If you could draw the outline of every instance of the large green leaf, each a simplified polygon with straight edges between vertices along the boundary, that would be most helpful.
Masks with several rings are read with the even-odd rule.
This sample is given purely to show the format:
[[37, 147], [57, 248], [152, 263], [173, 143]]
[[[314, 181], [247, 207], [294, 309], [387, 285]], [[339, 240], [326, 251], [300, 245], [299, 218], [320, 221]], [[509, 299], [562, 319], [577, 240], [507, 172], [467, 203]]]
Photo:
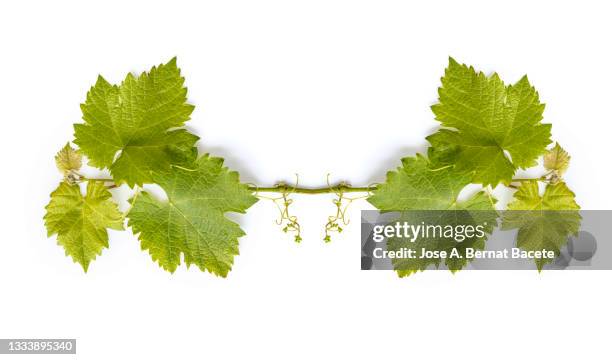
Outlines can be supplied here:
[[238, 225], [224, 216], [227, 211], [243, 213], [257, 200], [248, 189], [246, 185], [240, 183], [238, 173], [229, 171], [223, 167], [223, 160], [205, 155], [196, 160], [195, 169], [174, 168], [171, 172], [154, 175], [154, 181], [163, 188], [168, 198], [167, 202], [158, 200], [146, 192], [136, 195], [132, 208], [129, 213], [129, 225], [138, 236], [143, 250], [148, 250], [154, 261], [158, 262], [160, 266], [173, 273], [181, 263], [181, 253], [187, 266], [194, 264], [203, 270], [225, 277], [231, 268], [234, 256], [238, 254], [238, 238], [245, 234]]
[[71, 256], [75, 262], [79, 262], [86, 272], [90, 263], [97, 255], [101, 254], [102, 249], [108, 246], [108, 238], [107, 229], [123, 230], [123, 218], [116, 205], [111, 199], [111, 195], [102, 182], [88, 182], [86, 196], [82, 195], [79, 185], [62, 182], [59, 186], [51, 195], [51, 200], [46, 208], [47, 212], [44, 218], [49, 237], [56, 234], [59, 245], [63, 246], [67, 255]]
[[409, 157], [402, 159], [402, 166], [395, 171], [388, 171], [386, 182], [380, 185], [368, 199], [370, 203], [379, 209], [385, 211], [414, 210], [440, 210], [453, 208], [460, 191], [471, 182], [471, 174], [455, 172], [453, 166], [442, 165], [438, 167], [422, 155], [418, 154], [414, 157]]
[[152, 173], [168, 171], [172, 165], [187, 165], [193, 162], [197, 156], [197, 149], [193, 146], [199, 138], [184, 129], [180, 129], [189, 118], [194, 107], [186, 103], [187, 89], [183, 86], [184, 79], [176, 65], [176, 58], [166, 64], [154, 67], [148, 72], [136, 77], [129, 73], [120, 86], [112, 85], [100, 76], [89, 92], [85, 103], [81, 105], [85, 124], [75, 124], [75, 142], [93, 165], [100, 168], [109, 168], [116, 182], [127, 182], [130, 186], [153, 182]]
[[[453, 166], [439, 166], [420, 155], [402, 159], [402, 166], [387, 174], [387, 181], [380, 185], [368, 201], [382, 211], [400, 211], [399, 221], [414, 224], [443, 224], [452, 226], [485, 224], [486, 233], [490, 235], [497, 221], [497, 215], [494, 209], [495, 200], [481, 190], [464, 201], [459, 201], [459, 193], [470, 183], [471, 173], [457, 172]], [[455, 247], [460, 254], [464, 254], [466, 248], [484, 249], [486, 238], [473, 238], [460, 241], [440, 236], [419, 239], [414, 242], [407, 238], [390, 238], [387, 243], [387, 250], [414, 249], [420, 254], [420, 249], [450, 251]], [[418, 258], [392, 259], [393, 265], [400, 276], [406, 276], [420, 270], [424, 270], [431, 265], [440, 266], [441, 259]], [[446, 258], [445, 263], [450, 270], [455, 271], [459, 270], [467, 264], [470, 259], [464, 258]], [[435, 154], [430, 151], [430, 157], [435, 158]], [[448, 210], [446, 211], [424, 211], [422, 210]]]
[[439, 103], [432, 106], [433, 111], [443, 128], [426, 139], [436, 148], [447, 150], [447, 162], [455, 164], [457, 170], [473, 173], [473, 182], [495, 186], [500, 182], [509, 183], [517, 168], [525, 168], [535, 165], [537, 157], [545, 152], [546, 147], [550, 142], [550, 125], [541, 123], [544, 105], [540, 103], [538, 94], [525, 76], [514, 85], [506, 86], [497, 74], [486, 76], [470, 67], [458, 63], [451, 58], [439, 89]]
[[[553, 250], [557, 256], [562, 247], [566, 245], [569, 236], [577, 233], [580, 227], [581, 217], [578, 211], [580, 207], [575, 200], [575, 195], [563, 181], [547, 185], [543, 194], [541, 196], [537, 181], [529, 181], [522, 184], [514, 195], [515, 200], [508, 205], [508, 210], [504, 214], [502, 225], [502, 230], [513, 229], [518, 229], [517, 246], [528, 251]], [[535, 259], [539, 271], [547, 263], [553, 259]]]

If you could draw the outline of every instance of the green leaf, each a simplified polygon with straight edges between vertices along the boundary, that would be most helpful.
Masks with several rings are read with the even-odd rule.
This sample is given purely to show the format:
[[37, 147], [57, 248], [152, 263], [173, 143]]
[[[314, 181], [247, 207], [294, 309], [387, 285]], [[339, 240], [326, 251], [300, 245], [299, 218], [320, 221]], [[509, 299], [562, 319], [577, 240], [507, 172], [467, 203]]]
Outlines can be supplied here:
[[[515, 194], [515, 200], [509, 204], [503, 218], [502, 230], [518, 229], [517, 246], [528, 251], [553, 250], [557, 256], [562, 247], [566, 245], [568, 237], [577, 233], [580, 227], [581, 217], [578, 211], [580, 207], [575, 200], [575, 195], [563, 181], [547, 185], [543, 195], [541, 195], [537, 181], [529, 181], [522, 184]], [[547, 263], [553, 259], [536, 259], [536, 264], [539, 270]]]
[[457, 171], [473, 173], [473, 182], [494, 186], [501, 182], [508, 184], [517, 168], [526, 168], [536, 165], [536, 158], [545, 152], [546, 147], [550, 142], [550, 125], [541, 123], [544, 105], [540, 103], [538, 94], [525, 76], [514, 85], [506, 86], [496, 73], [487, 77], [481, 72], [476, 72], [473, 68], [458, 64], [454, 59], [450, 58], [439, 92], [439, 103], [432, 106], [432, 110], [443, 128], [427, 138], [433, 147], [447, 151], [447, 161], [456, 165]]
[[557, 143], [556, 143], [554, 147], [546, 152], [544, 156], [544, 167], [548, 170], [556, 172], [557, 176], [562, 176], [565, 172], [569, 166], [569, 163], [571, 158], [569, 154]]
[[225, 277], [231, 269], [234, 256], [238, 254], [238, 238], [245, 235], [239, 226], [224, 216], [227, 211], [243, 213], [258, 200], [251, 193], [246, 185], [240, 183], [238, 173], [229, 171], [223, 167], [223, 160], [205, 155], [196, 160], [195, 169], [174, 168], [171, 172], [154, 175], [154, 181], [163, 188], [168, 197], [167, 201], [159, 201], [146, 192], [136, 196], [129, 214], [129, 225], [138, 236], [143, 250], [148, 250], [154, 261], [167, 271], [174, 272], [181, 261], [181, 252], [187, 265], [195, 264], [203, 271], [207, 271]]
[[186, 103], [187, 90], [184, 86], [184, 79], [180, 74], [175, 58], [166, 64], [154, 67], [148, 72], [136, 77], [129, 73], [120, 86], [112, 85], [100, 76], [89, 92], [85, 103], [81, 105], [84, 124], [75, 124], [75, 142], [93, 165], [100, 168], [109, 168], [117, 184], [124, 182], [131, 186], [153, 182], [152, 173], [168, 171], [172, 165], [190, 165], [197, 156], [197, 150], [194, 146], [199, 138], [184, 129], [178, 129], [189, 119], [194, 107]]
[[82, 167], [82, 155], [76, 150], [71, 147], [69, 143], [68, 143], [56, 154], [55, 158], [56, 166], [65, 176], [70, 174], [72, 172], [78, 170]]
[[108, 247], [108, 238], [107, 229], [123, 230], [123, 218], [116, 205], [111, 199], [111, 195], [102, 182], [92, 182], [88, 183], [86, 196], [82, 195], [79, 185], [62, 182], [59, 186], [51, 195], [51, 201], [46, 207], [47, 212], [44, 218], [49, 237], [57, 233], [57, 241], [65, 250], [66, 254], [72, 257], [74, 261], [80, 263], [86, 273], [89, 265], [101, 252], [103, 248]]
[[442, 166], [438, 168], [422, 155], [418, 154], [414, 157], [409, 157], [402, 159], [402, 166], [395, 171], [388, 172], [386, 182], [380, 185], [368, 199], [371, 204], [383, 211], [420, 210], [435, 210], [452, 209], [461, 190], [470, 183], [471, 174], [455, 172], [452, 166]]
[[[487, 234], [491, 233], [497, 221], [497, 214], [494, 210], [495, 200], [481, 190], [466, 200], [459, 201], [459, 193], [470, 183], [471, 173], [457, 172], [453, 166], [440, 166], [417, 153], [417, 157], [402, 158], [402, 166], [387, 174], [387, 181], [379, 186], [368, 200], [374, 206], [383, 211], [401, 211], [399, 221], [418, 224], [423, 221], [428, 224], [471, 225], [486, 224], [485, 229]], [[474, 238], [460, 242], [445, 237], [432, 237], [411, 242], [408, 238], [390, 238], [387, 243], [387, 250], [398, 250], [402, 248], [415, 249], [419, 254], [421, 249], [450, 251], [456, 247], [461, 255], [467, 247], [484, 249], [486, 238]], [[393, 259], [392, 262], [400, 277], [406, 276], [432, 265], [439, 266], [442, 259], [428, 259], [414, 258], [412, 259]], [[447, 258], [445, 263], [451, 271], [458, 271], [468, 263], [468, 258]], [[413, 212], [404, 210], [452, 210], [445, 212], [429, 212], [425, 211]], [[430, 151], [430, 157], [436, 158], [436, 154]]]

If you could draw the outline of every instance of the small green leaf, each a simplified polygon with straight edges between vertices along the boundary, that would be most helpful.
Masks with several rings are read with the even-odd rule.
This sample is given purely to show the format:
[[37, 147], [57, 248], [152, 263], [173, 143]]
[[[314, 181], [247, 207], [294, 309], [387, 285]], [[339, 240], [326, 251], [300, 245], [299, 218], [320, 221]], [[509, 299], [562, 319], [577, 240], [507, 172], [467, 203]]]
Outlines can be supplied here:
[[100, 168], [109, 168], [113, 177], [118, 184], [124, 182], [131, 186], [153, 182], [152, 173], [169, 171], [172, 165], [189, 166], [197, 156], [197, 150], [194, 146], [198, 137], [181, 128], [190, 117], [194, 107], [186, 103], [187, 90], [184, 86], [184, 80], [176, 64], [176, 58], [169, 62], [151, 69], [150, 73], [144, 73], [137, 77], [129, 73], [120, 86], [112, 85], [100, 76], [94, 87], [88, 93], [86, 102], [81, 107], [85, 124], [75, 124], [75, 142], [93, 165]]
[[558, 176], [562, 176], [565, 172], [569, 166], [569, 163], [571, 158], [569, 154], [557, 143], [556, 143], [554, 147], [546, 152], [544, 156], [544, 167], [548, 170], [555, 171]]
[[72, 148], [68, 142], [57, 154], [55, 157], [56, 167], [66, 176], [75, 171], [79, 170], [82, 166], [82, 156], [79, 151]]
[[[581, 217], [578, 211], [580, 207], [575, 200], [575, 195], [563, 181], [547, 185], [543, 195], [541, 195], [537, 181], [529, 181], [522, 184], [515, 194], [515, 200], [508, 205], [508, 211], [505, 212], [502, 225], [502, 230], [513, 229], [518, 229], [517, 246], [528, 251], [553, 250], [557, 256], [562, 247], [566, 245], [569, 236], [577, 233], [580, 227]], [[536, 264], [539, 270], [547, 263], [553, 259], [536, 259]]]
[[443, 127], [436, 133], [426, 138], [438, 150], [444, 149], [447, 163], [455, 165], [458, 172], [473, 173], [473, 182], [493, 186], [501, 182], [508, 184], [517, 168], [527, 168], [535, 165], [537, 157], [545, 152], [546, 146], [550, 143], [551, 125], [541, 123], [544, 105], [540, 103], [538, 94], [525, 76], [514, 85], [506, 86], [497, 74], [487, 76], [465, 65], [461, 65], [451, 58], [439, 89], [439, 103], [432, 106], [432, 110]]
[[74, 261], [80, 263], [86, 273], [90, 264], [103, 249], [108, 247], [108, 236], [107, 229], [123, 230], [123, 218], [116, 205], [111, 199], [111, 195], [102, 182], [89, 182], [87, 186], [87, 192], [85, 196], [82, 195], [79, 185], [62, 182], [59, 186], [51, 195], [51, 200], [46, 208], [47, 212], [44, 218], [49, 237], [57, 233], [57, 241], [65, 250], [66, 254], [72, 257]]
[[174, 272], [181, 263], [181, 253], [187, 266], [194, 264], [203, 271], [207, 271], [225, 277], [232, 267], [234, 256], [238, 254], [238, 238], [245, 234], [238, 225], [224, 216], [227, 211], [243, 213], [258, 200], [245, 185], [240, 183], [238, 173], [230, 171], [223, 166], [223, 160], [205, 155], [196, 160], [195, 169], [174, 168], [171, 172], [154, 174], [154, 181], [164, 189], [168, 197], [168, 201], [159, 201], [146, 192], [137, 195], [128, 216], [129, 220], [128, 224], [138, 236], [143, 250], [148, 250], [153, 260], [168, 272]]

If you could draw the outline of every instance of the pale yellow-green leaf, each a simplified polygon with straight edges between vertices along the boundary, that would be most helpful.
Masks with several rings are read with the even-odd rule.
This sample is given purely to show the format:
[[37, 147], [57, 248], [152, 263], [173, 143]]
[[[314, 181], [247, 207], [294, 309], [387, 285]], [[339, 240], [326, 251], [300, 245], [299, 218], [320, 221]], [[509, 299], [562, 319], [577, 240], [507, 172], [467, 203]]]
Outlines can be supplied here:
[[102, 249], [108, 247], [108, 236], [107, 229], [123, 230], [123, 218], [116, 205], [111, 199], [111, 195], [102, 182], [88, 182], [86, 196], [82, 195], [79, 185], [62, 182], [59, 186], [51, 195], [51, 200], [46, 208], [45, 223], [49, 237], [57, 233], [57, 243], [64, 248], [67, 255], [71, 256], [74, 261], [79, 263], [86, 272], [90, 263], [101, 253]]
[[82, 165], [82, 156], [79, 151], [71, 147], [68, 142], [55, 156], [55, 160], [57, 168], [65, 175], [67, 175], [74, 171], [79, 170]]
[[569, 154], [557, 143], [556, 143], [554, 147], [546, 152], [544, 156], [544, 167], [548, 170], [555, 171], [559, 177], [560, 176], [563, 175], [567, 169], [571, 158]]

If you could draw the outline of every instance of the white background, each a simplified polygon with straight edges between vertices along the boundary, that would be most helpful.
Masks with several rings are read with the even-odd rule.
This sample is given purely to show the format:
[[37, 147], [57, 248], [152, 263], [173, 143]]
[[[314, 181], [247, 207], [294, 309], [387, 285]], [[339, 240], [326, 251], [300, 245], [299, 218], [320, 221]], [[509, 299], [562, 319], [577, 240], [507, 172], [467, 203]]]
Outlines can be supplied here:
[[[399, 158], [426, 149], [425, 138], [437, 125], [429, 108], [437, 99], [436, 91], [449, 55], [488, 73], [496, 70], [509, 84], [527, 73], [546, 104], [545, 120], [553, 124], [553, 135], [573, 156], [567, 179], [585, 210], [610, 208], [610, 107], [612, 14], [605, 2], [517, 1], [500, 2], [434, 1], [306, 1], [108, 2], [24, 1], [0, 4], [0, 96], [2, 187], [0, 258], [0, 338], [78, 338], [79, 359], [142, 358], [258, 358], [277, 359], [418, 357], [497, 358], [609, 358], [610, 272], [441, 272], [426, 272], [401, 280], [392, 272], [359, 271], [359, 210], [372, 208], [364, 200], [353, 205], [347, 231], [327, 245], [321, 242], [323, 225], [332, 210], [331, 197], [296, 196], [294, 209], [304, 227], [302, 244], [297, 245], [274, 224], [277, 214], [270, 201], [262, 201], [238, 218], [246, 232], [233, 270], [227, 280], [182, 267], [173, 275], [162, 271], [140, 248], [131, 231], [112, 232], [109, 246], [84, 274], [45, 233], [42, 219], [49, 194], [61, 179], [52, 157], [72, 136], [72, 123], [80, 121], [80, 104], [99, 73], [116, 83], [129, 71], [140, 72], [177, 55], [189, 89], [189, 101], [197, 106], [189, 125], [201, 138], [201, 151], [225, 157], [228, 166], [241, 172], [242, 180], [268, 186], [299, 174], [302, 185], [325, 185], [325, 176], [359, 185], [382, 181], [386, 171], [399, 165]], [[125, 207], [126, 188], [114, 192]]]

